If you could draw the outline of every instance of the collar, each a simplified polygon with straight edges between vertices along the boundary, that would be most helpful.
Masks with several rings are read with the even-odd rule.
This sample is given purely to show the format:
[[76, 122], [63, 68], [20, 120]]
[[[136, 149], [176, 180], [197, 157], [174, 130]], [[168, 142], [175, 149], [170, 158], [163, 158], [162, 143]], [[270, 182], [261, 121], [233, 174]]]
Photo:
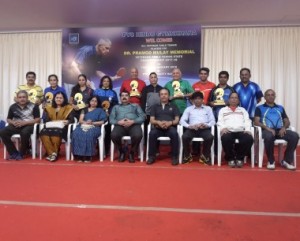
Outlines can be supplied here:
[[266, 102], [262, 105], [265, 107], [274, 108], [274, 107], [278, 107], [278, 106], [274, 101], [274, 106], [272, 106], [268, 105]]

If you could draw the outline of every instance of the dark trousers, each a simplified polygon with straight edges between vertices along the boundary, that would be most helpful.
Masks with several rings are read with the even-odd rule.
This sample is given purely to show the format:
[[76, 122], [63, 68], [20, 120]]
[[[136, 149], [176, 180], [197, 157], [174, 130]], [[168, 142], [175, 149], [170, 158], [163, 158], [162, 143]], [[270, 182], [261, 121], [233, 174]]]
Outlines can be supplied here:
[[111, 124], [108, 123], [104, 126], [105, 130], [105, 135], [104, 139], [105, 147], [105, 151], [106, 155], [110, 153], [109, 149], [110, 150], [111, 134]]
[[274, 155], [274, 143], [275, 139], [282, 139], [288, 142], [287, 143], [287, 144], [284, 156], [284, 160], [292, 164], [294, 161], [294, 152], [297, 147], [299, 137], [298, 133], [295, 132], [290, 130], [287, 130], [285, 135], [283, 137], [279, 137], [278, 133], [277, 131], [275, 137], [270, 131], [266, 130], [262, 130], [262, 137], [264, 140], [264, 144], [268, 160], [268, 161], [272, 161], [271, 162], [275, 160]]
[[14, 144], [11, 139], [11, 136], [15, 134], [20, 134], [21, 138], [21, 145], [20, 150], [19, 150], [22, 155], [26, 154], [28, 149], [29, 149], [30, 138], [33, 131], [34, 126], [33, 125], [17, 128], [11, 125], [8, 125], [8, 126], [1, 130], [0, 131], [0, 138], [1, 136], [3, 142], [6, 147], [8, 152], [10, 155], [17, 151], [17, 150]]
[[116, 125], [115, 124], [114, 128], [111, 133], [111, 139], [118, 150], [121, 151], [122, 147], [122, 137], [125, 136], [130, 136], [131, 138], [131, 152], [137, 152], [138, 148], [138, 147], [143, 136], [142, 129], [140, 124], [134, 124], [131, 126], [126, 128], [122, 126]]
[[[228, 161], [237, 159], [238, 160], [243, 160], [246, 155], [251, 152], [250, 151], [253, 143], [253, 137], [249, 134], [242, 132], [228, 132], [230, 133], [223, 134], [221, 137], [222, 144], [225, 154], [225, 159]], [[239, 139], [239, 145], [235, 144], [235, 139]]]
[[177, 127], [172, 126], [168, 129], [152, 128], [149, 134], [149, 154], [148, 152], [149, 157], [154, 158], [156, 157], [157, 149], [157, 142], [158, 142], [157, 138], [160, 137], [169, 137], [170, 139], [171, 151], [172, 155], [171, 153], [173, 159], [176, 158], [177, 160], [179, 153], [179, 142], [178, 138]]
[[185, 156], [191, 155], [190, 154], [190, 143], [194, 137], [199, 137], [204, 139], [203, 148], [202, 154], [206, 157], [210, 157], [211, 151], [211, 146], [213, 142], [214, 137], [213, 136], [211, 133], [211, 129], [202, 129], [196, 130], [186, 129], [182, 136], [183, 148], [183, 152]]

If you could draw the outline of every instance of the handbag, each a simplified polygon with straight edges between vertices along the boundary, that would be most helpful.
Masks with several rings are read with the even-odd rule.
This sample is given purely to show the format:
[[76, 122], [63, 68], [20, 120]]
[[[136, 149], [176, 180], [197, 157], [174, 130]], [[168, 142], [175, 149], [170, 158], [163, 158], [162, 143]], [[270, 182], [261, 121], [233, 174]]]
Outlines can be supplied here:
[[63, 121], [48, 121], [50, 122], [46, 122], [46, 128], [57, 128], [61, 129], [65, 127], [65, 125]]

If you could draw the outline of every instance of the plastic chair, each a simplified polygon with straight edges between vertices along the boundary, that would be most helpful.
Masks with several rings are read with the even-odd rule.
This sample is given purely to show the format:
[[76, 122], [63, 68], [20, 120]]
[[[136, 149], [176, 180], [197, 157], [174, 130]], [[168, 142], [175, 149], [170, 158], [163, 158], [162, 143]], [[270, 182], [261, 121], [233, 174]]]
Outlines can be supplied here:
[[[183, 126], [180, 126], [180, 135], [181, 143], [180, 148], [179, 161], [180, 165], [182, 163], [183, 153], [182, 134], [183, 136]], [[211, 164], [214, 165], [214, 143], [213, 141], [211, 148]], [[192, 142], [204, 142], [204, 139], [200, 137], [196, 137], [192, 139]], [[211, 129], [211, 133], [214, 137], [214, 126], [212, 126]]]
[[[77, 123], [73, 123], [68, 125], [67, 138], [67, 140], [62, 139], [62, 143], [65, 143], [65, 147], [66, 159], [68, 161], [70, 160], [71, 152], [71, 133], [75, 128]], [[43, 145], [41, 140], [38, 141], [40, 142], [39, 149], [39, 154], [40, 161], [42, 158], [42, 147]], [[44, 123], [43, 123], [41, 124], [40, 125], [40, 132], [44, 127]]]
[[[257, 126], [254, 126], [257, 128], [258, 132], [258, 137], [259, 149], [258, 154], [259, 152], [258, 159], [258, 167], [261, 168], [262, 168], [263, 163], [264, 151], [264, 141], [262, 137], [262, 131], [261, 127]], [[287, 141], [286, 141], [282, 139], [275, 139], [274, 144], [277, 145], [278, 145], [278, 161], [281, 162], [279, 161], [283, 160], [283, 146], [287, 144]], [[296, 158], [296, 151], [295, 149], [294, 156], [294, 165], [296, 168], [297, 163]], [[295, 128], [291, 126], [287, 129], [290, 130], [295, 131]]]
[[[144, 148], [143, 144], [144, 142], [143, 137], [141, 141], [140, 140], [139, 149], [139, 153], [140, 161], [143, 162], [144, 158]], [[111, 152], [110, 159], [112, 163], [114, 159], [114, 144], [111, 140]], [[131, 140], [131, 137], [129, 136], [123, 136], [122, 138], [122, 142], [127, 142]], [[143, 134], [144, 132], [144, 124], [141, 124], [142, 132]], [[113, 130], [114, 126], [115, 125], [111, 125], [111, 130]]]
[[[39, 123], [35, 123], [34, 125], [33, 132], [31, 135], [30, 139], [31, 143], [32, 159], [34, 159], [36, 158], [37, 144], [37, 131], [39, 127]], [[11, 138], [15, 143], [17, 151], [19, 148], [19, 143], [21, 138], [20, 134], [13, 134]], [[5, 144], [4, 146], [4, 159], [8, 158], [7, 157], [7, 152]], [[7, 123], [6, 126], [8, 125]]]
[[[147, 135], [148, 135], [147, 141], [147, 145], [146, 149], [147, 147], [146, 156], [146, 160], [148, 160], [149, 156], [149, 134], [151, 130], [151, 124], [149, 124], [148, 127], [148, 131]], [[178, 123], [177, 128], [177, 130], [179, 138], [179, 146], [181, 143], [181, 141], [180, 141], [182, 133], [181, 135], [181, 127]], [[170, 141], [170, 138], [165, 136], [160, 136], [162, 137], [158, 137], [157, 140], [162, 141]], [[179, 161], [181, 164], [180, 158], [179, 156]]]
[[[220, 128], [217, 128], [218, 145], [218, 166], [221, 166], [222, 148], [222, 144], [221, 139]], [[255, 154], [254, 151], [254, 142], [251, 148], [251, 167], [254, 168], [255, 161], [254, 154]], [[253, 140], [254, 138], [254, 127], [251, 127], [251, 130], [250, 130], [252, 134]], [[245, 156], [244, 161], [245, 164], [247, 161], [247, 156]], [[238, 144], [239, 142], [239, 140], [237, 139], [235, 139], [235, 143]]]

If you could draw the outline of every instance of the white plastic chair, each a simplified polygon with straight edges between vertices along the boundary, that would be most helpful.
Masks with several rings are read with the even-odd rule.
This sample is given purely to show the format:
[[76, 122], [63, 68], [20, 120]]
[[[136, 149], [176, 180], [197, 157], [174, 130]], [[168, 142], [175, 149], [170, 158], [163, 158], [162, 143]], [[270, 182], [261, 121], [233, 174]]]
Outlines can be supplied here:
[[[179, 161], [180, 165], [182, 163], [183, 153], [183, 145], [182, 140], [183, 130], [183, 126], [181, 126], [180, 129], [180, 137], [181, 143], [180, 148]], [[211, 165], [214, 165], [214, 143], [213, 141], [211, 148]], [[192, 139], [192, 142], [204, 142], [204, 139], [199, 137], [196, 137]], [[214, 137], [214, 126], [212, 126], [211, 129], [211, 133]]]
[[[218, 150], [218, 166], [221, 166], [222, 148], [222, 144], [221, 139], [220, 129], [221, 128], [217, 127]], [[254, 168], [255, 161], [254, 154], [254, 142], [251, 148], [251, 167]], [[254, 141], [254, 127], [251, 127], [251, 131], [253, 139]], [[247, 161], [247, 156], [245, 156], [244, 161], [245, 164]], [[239, 143], [238, 139], [236, 139], [235, 142], [237, 144]]]
[[[68, 161], [70, 160], [71, 152], [71, 132], [75, 129], [77, 121], [76, 123], [70, 124], [68, 126], [67, 136], [67, 140], [62, 139], [62, 143], [65, 143], [65, 147], [66, 159]], [[39, 155], [40, 161], [42, 158], [42, 147], [43, 145], [41, 140], [39, 140], [40, 144], [39, 149]], [[44, 123], [40, 124], [40, 132], [43, 129], [44, 125]]]
[[[31, 135], [30, 139], [31, 143], [32, 159], [34, 159], [36, 158], [37, 142], [37, 132], [39, 125], [39, 123], [35, 123], [34, 125], [33, 132]], [[16, 149], [19, 150], [19, 143], [21, 138], [20, 134], [13, 134], [11, 138], [14, 143], [15, 141]], [[7, 152], [5, 144], [4, 146], [4, 158], [5, 160], [7, 156]], [[7, 123], [6, 126], [8, 125]]]
[[[103, 162], [105, 154], [104, 151], [104, 144], [105, 130], [104, 126], [109, 122], [104, 123], [106, 124], [101, 125], [101, 134], [98, 138], [99, 155], [99, 161], [102, 162]], [[72, 152], [71, 153], [71, 158], [72, 162], [74, 160], [74, 156]], [[74, 128], [73, 126], [73, 129], [74, 131], [77, 125], [76, 123]]]
[[[258, 167], [261, 168], [262, 168], [263, 163], [264, 151], [264, 141], [262, 137], [262, 131], [261, 127], [258, 126], [254, 126], [257, 128], [258, 132], [259, 153], [258, 158]], [[279, 161], [283, 160], [283, 146], [287, 144], [287, 141], [286, 141], [282, 139], [275, 139], [274, 144], [277, 145], [278, 145], [278, 161], [281, 162]], [[294, 156], [294, 165], [296, 168], [297, 163], [296, 158], [296, 151], [295, 149]], [[287, 128], [290, 130], [295, 131], [295, 128], [291, 126], [291, 127]]]
[[[144, 158], [144, 148], [143, 144], [144, 142], [143, 137], [141, 141], [140, 140], [139, 149], [139, 153], [140, 161], [143, 162]], [[112, 163], [114, 159], [114, 144], [112, 140], [111, 142], [111, 150], [110, 159]], [[122, 142], [127, 142], [131, 140], [131, 137], [129, 136], [123, 136], [122, 138]], [[142, 132], [143, 134], [144, 132], [144, 124], [141, 124]], [[115, 125], [111, 125], [111, 130], [113, 130], [114, 126]]]
[[[146, 156], [146, 160], [148, 160], [149, 156], [149, 134], [151, 130], [151, 124], [149, 124], [148, 127], [147, 135], [148, 135], [147, 141], [147, 145], [146, 149], [147, 147]], [[177, 130], [179, 138], [179, 146], [181, 143], [181, 141], [180, 141], [182, 133], [181, 135], [181, 128], [179, 124], [177, 126]], [[162, 141], [170, 141], [170, 138], [165, 136], [160, 136], [162, 137], [158, 137], [157, 140]], [[180, 156], [179, 159], [179, 161], [181, 164], [180, 160]]]

